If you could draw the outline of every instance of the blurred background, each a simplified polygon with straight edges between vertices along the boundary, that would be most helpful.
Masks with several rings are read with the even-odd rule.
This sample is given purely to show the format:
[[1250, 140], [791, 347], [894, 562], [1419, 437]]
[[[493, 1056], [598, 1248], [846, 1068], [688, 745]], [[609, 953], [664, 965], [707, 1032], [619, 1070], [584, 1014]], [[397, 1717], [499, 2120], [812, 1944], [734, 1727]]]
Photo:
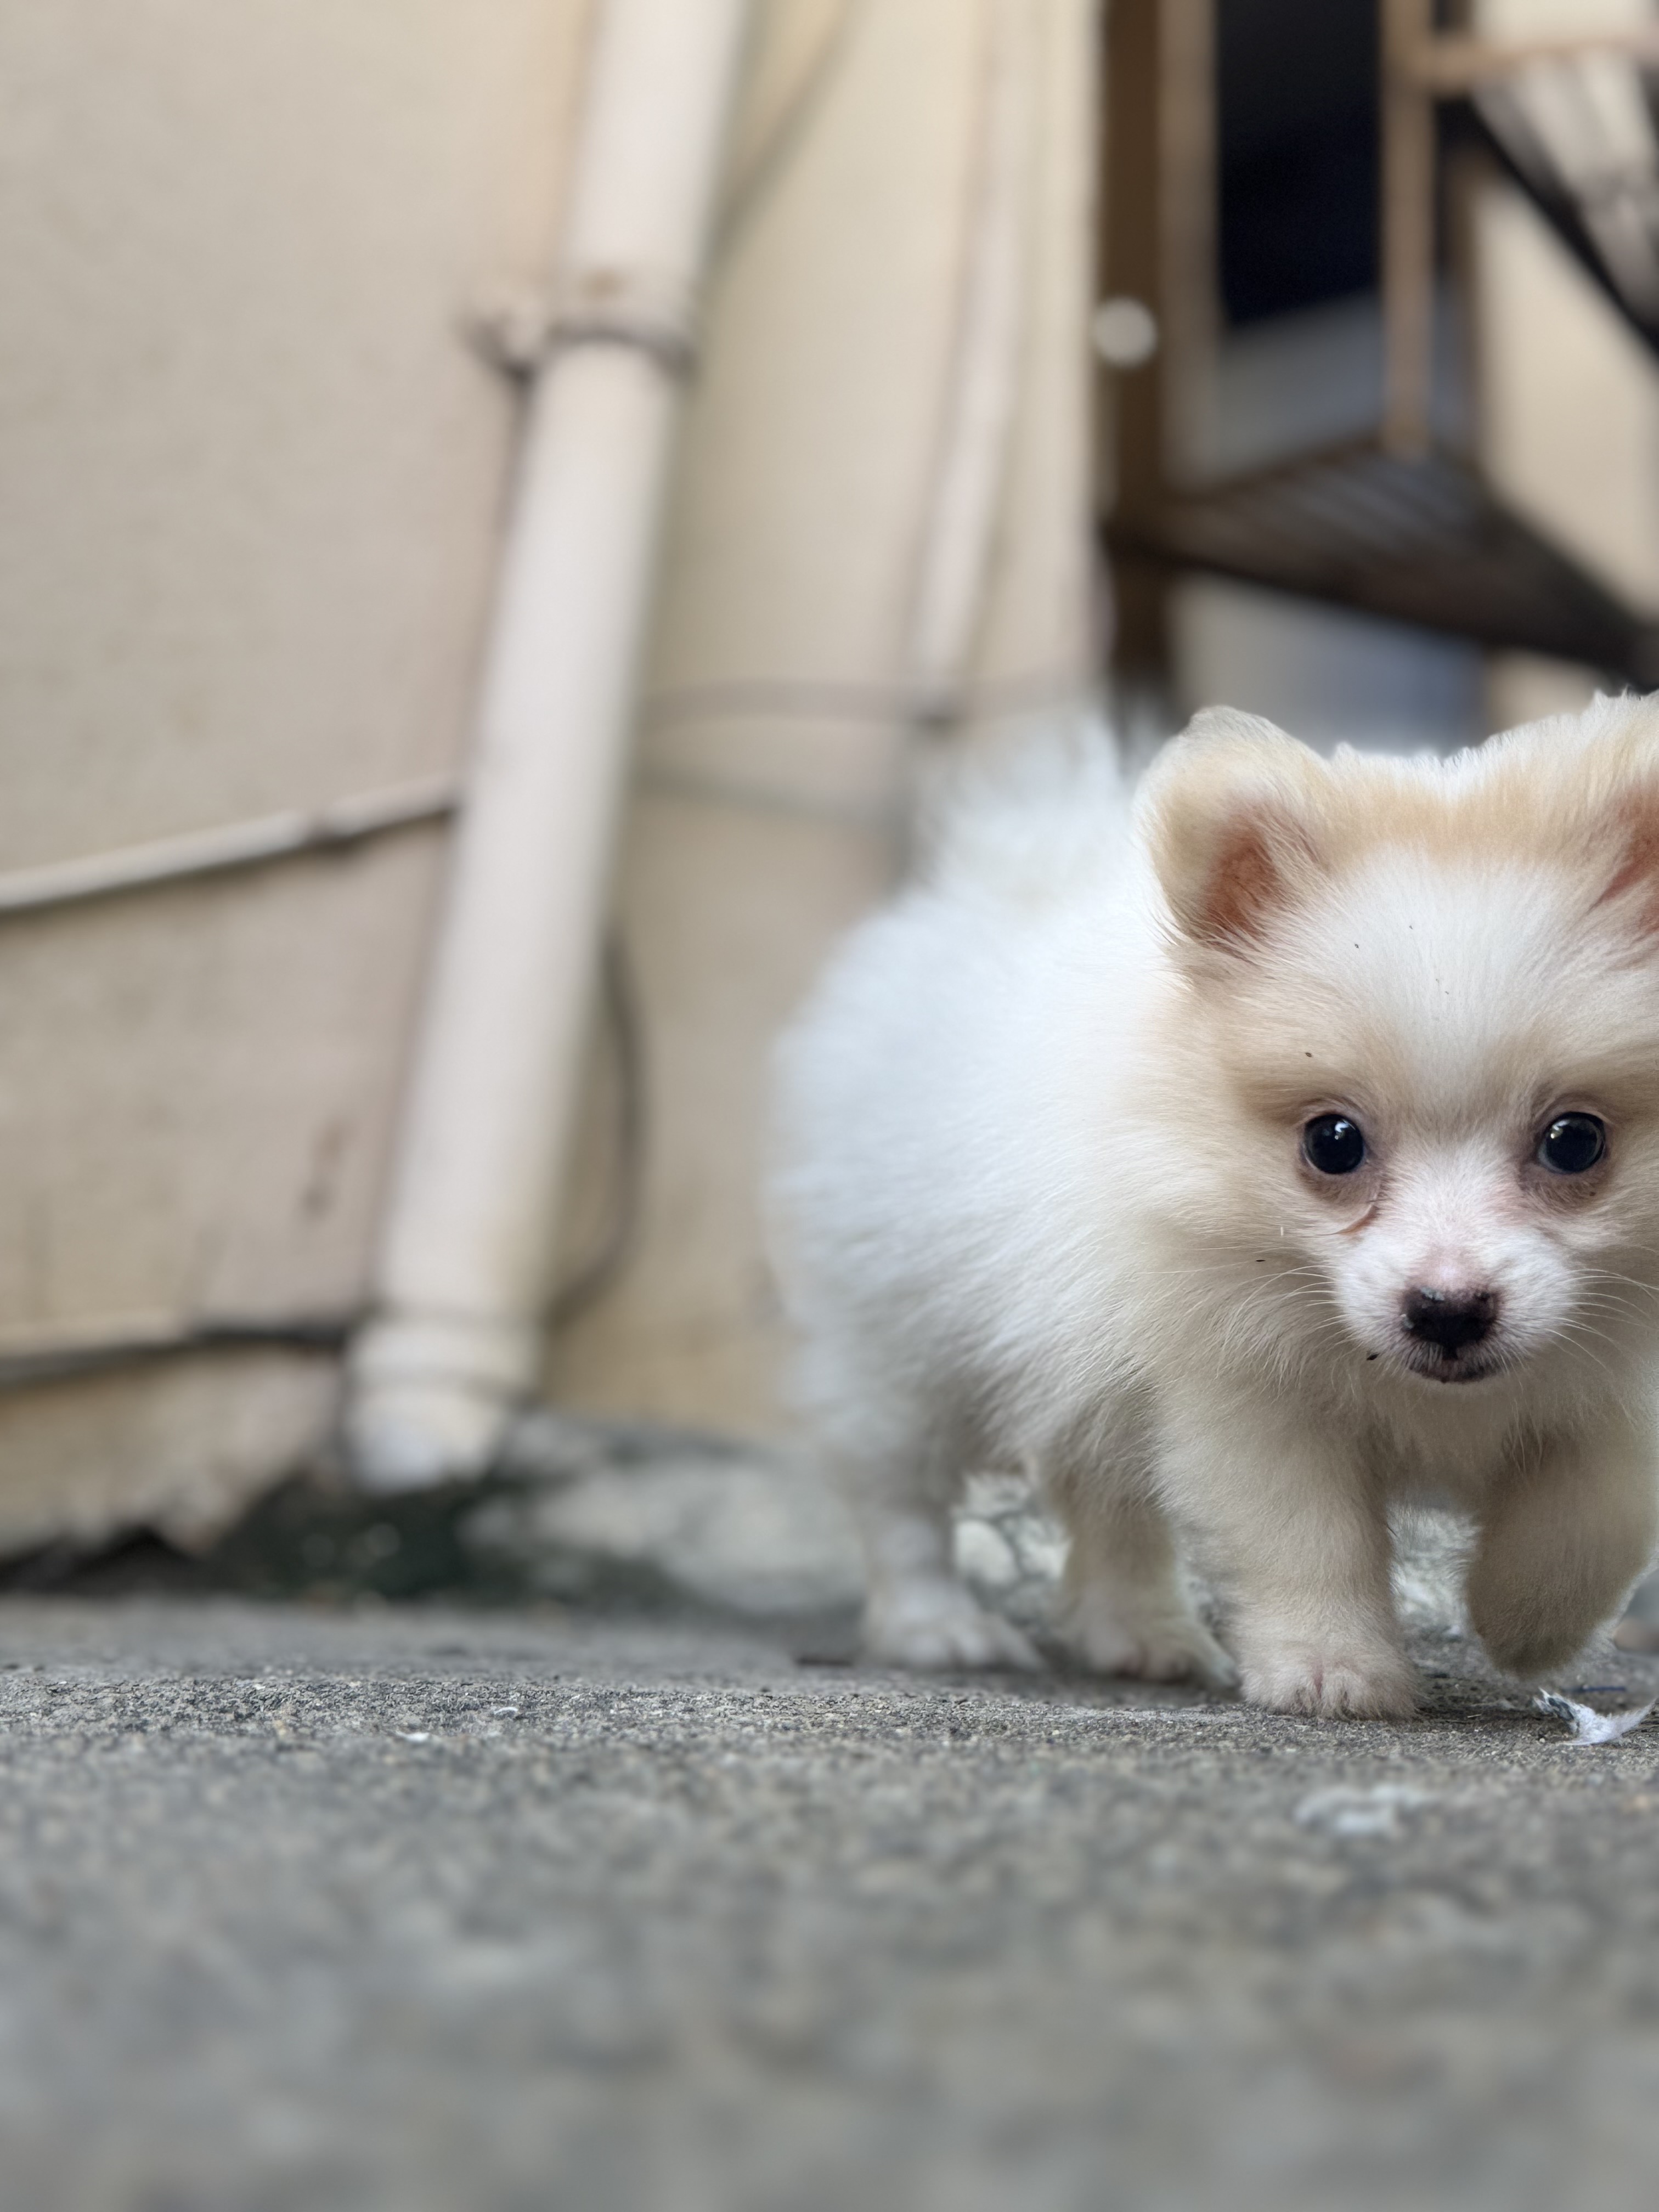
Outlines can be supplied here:
[[769, 1045], [836, 936], [900, 879], [919, 762], [1105, 697], [1125, 745], [1144, 753], [1209, 701], [1261, 710], [1310, 740], [1443, 750], [1659, 672], [1659, 23], [1636, 0], [58, 0], [0, 9], [0, 1556], [42, 1558], [148, 1528], [185, 1552], [209, 1547], [282, 1477], [320, 1466], [379, 1496], [488, 1471], [526, 1405], [762, 1443], [782, 1434], [781, 1337], [757, 1200]]

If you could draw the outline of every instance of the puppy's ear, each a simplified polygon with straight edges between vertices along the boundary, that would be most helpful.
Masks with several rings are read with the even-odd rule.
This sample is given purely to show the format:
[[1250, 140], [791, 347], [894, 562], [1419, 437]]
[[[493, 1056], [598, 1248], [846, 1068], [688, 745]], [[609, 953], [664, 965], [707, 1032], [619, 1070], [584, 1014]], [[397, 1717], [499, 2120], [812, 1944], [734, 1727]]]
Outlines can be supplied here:
[[1659, 781], [1643, 781], [1632, 784], [1606, 811], [1601, 842], [1613, 858], [1613, 872], [1595, 903], [1619, 906], [1643, 937], [1659, 937]]
[[1158, 757], [1143, 791], [1144, 819], [1155, 870], [1176, 924], [1186, 939], [1206, 949], [1245, 953], [1319, 872], [1319, 817], [1329, 772], [1317, 756], [1268, 721], [1227, 710], [1206, 710]]

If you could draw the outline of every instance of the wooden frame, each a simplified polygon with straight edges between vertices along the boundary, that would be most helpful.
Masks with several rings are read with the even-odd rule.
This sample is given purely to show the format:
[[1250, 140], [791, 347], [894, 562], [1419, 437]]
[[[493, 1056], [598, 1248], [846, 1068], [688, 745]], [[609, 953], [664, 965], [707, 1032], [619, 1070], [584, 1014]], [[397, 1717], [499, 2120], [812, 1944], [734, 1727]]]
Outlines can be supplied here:
[[1659, 64], [1659, 31], [1503, 44], [1435, 32], [1431, 0], [1381, 0], [1382, 101], [1381, 247], [1385, 395], [1376, 432], [1221, 481], [1196, 478], [1191, 467], [1193, 407], [1206, 399], [1216, 337], [1213, 0], [1113, 0], [1109, 23], [1103, 291], [1140, 299], [1155, 315], [1162, 342], [1151, 362], [1109, 375], [1103, 416], [1115, 463], [1103, 528], [1117, 600], [1117, 668], [1133, 684], [1167, 675], [1167, 588], [1176, 572], [1197, 569], [1463, 637], [1491, 648], [1534, 651], [1584, 664], [1645, 689], [1659, 685], [1659, 627], [1632, 610], [1498, 497], [1468, 459], [1436, 446], [1431, 412], [1435, 289], [1436, 106], [1536, 64], [1601, 50]]
[[1387, 449], [1403, 457], [1425, 455], [1431, 442], [1436, 157], [1435, 108], [1441, 102], [1464, 99], [1536, 65], [1607, 52], [1659, 70], [1659, 27], [1503, 42], [1433, 30], [1433, 0], [1382, 0], [1382, 189], [1381, 216], [1385, 373], [1382, 439]]

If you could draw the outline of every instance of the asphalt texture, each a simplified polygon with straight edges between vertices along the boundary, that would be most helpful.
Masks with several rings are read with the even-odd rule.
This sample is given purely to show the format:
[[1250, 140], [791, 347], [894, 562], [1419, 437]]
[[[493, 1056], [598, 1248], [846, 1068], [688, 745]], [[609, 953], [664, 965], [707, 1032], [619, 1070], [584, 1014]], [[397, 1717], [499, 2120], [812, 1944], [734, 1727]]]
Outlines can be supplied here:
[[[1659, 1718], [1609, 1746], [1577, 1746], [1454, 1643], [1425, 1644], [1431, 1708], [1410, 1725], [1293, 1723], [1184, 1692], [1069, 1678], [921, 1680], [801, 1661], [781, 1639], [702, 1625], [581, 1615], [11, 1597], [0, 1605], [0, 2201], [9, 2212], [878, 2212], [1453, 2206], [1504, 2212], [1650, 2205], [1659, 2188]], [[1653, 1694], [1659, 1660], [1620, 1653], [1589, 1676], [1606, 1710]]]

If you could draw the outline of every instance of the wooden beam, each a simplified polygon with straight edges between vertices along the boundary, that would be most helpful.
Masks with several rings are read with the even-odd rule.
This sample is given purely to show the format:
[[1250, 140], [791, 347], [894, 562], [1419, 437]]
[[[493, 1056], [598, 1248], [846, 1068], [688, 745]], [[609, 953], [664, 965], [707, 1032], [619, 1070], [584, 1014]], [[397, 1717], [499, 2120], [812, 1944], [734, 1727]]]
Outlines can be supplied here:
[[1620, 32], [1587, 33], [1516, 41], [1492, 41], [1471, 36], [1424, 37], [1400, 59], [1402, 70], [1419, 91], [1435, 99], [1457, 99], [1535, 65], [1601, 54], [1627, 59], [1639, 67], [1659, 70], [1659, 26]]
[[[1101, 414], [1109, 451], [1106, 503], [1137, 540], [1151, 534], [1164, 489], [1164, 258], [1161, 248], [1160, 0], [1115, 0], [1106, 14], [1102, 295], [1137, 299], [1149, 309], [1159, 328], [1158, 353], [1139, 368], [1102, 375]], [[1114, 623], [1113, 660], [1118, 673], [1136, 684], [1164, 684], [1168, 676], [1167, 573], [1161, 563], [1129, 556], [1113, 560]]]
[[1432, 102], [1413, 77], [1411, 62], [1430, 40], [1433, 0], [1382, 0], [1382, 279], [1385, 354], [1382, 444], [1401, 459], [1426, 454], [1431, 441], [1435, 219], [1435, 135]]

